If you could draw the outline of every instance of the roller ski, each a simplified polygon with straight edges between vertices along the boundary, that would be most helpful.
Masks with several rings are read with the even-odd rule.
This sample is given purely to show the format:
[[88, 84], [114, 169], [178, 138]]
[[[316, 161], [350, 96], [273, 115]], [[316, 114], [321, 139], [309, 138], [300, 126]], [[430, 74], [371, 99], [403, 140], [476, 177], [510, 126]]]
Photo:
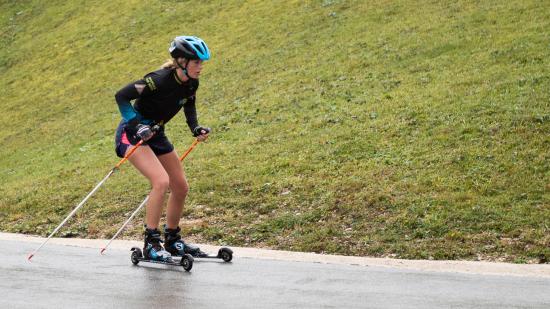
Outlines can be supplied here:
[[177, 229], [171, 229], [165, 228], [165, 250], [170, 253], [172, 257], [178, 257], [184, 259], [186, 255], [194, 258], [205, 259], [220, 259], [226, 262], [230, 262], [233, 256], [233, 252], [230, 248], [223, 247], [219, 249], [217, 255], [210, 255], [200, 250], [201, 249], [195, 245], [186, 243], [181, 239], [180, 231], [182, 230], [178, 227]]
[[160, 233], [158, 230], [146, 229], [145, 234], [144, 246], [143, 251], [137, 247], [133, 247], [131, 250], [131, 261], [135, 266], [141, 262], [144, 262], [176, 266], [182, 266], [186, 272], [192, 270], [194, 258], [189, 254], [185, 253], [179, 257], [179, 260], [175, 260], [170, 253], [163, 248], [161, 244]]

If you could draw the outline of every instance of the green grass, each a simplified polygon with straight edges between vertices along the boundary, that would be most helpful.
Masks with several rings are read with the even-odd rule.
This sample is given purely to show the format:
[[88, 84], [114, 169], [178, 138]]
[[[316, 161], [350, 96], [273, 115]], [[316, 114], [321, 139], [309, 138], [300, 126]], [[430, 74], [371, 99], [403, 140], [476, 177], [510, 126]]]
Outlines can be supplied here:
[[[117, 162], [113, 149], [113, 133], [120, 117], [113, 96], [120, 87], [155, 69], [166, 60], [168, 42], [178, 34], [196, 34], [209, 43], [213, 56], [203, 71], [198, 98], [199, 122], [215, 129], [208, 143], [199, 145], [184, 163], [191, 188], [182, 224], [187, 237], [195, 241], [304, 251], [403, 258], [489, 260], [532, 262], [550, 259], [550, 5], [545, 1], [207, 1], [192, 5], [187, 1], [4, 1], [0, 1], [1, 146], [0, 151], [0, 231], [47, 235]], [[110, 237], [147, 194], [148, 183], [128, 163], [102, 187], [60, 234], [69, 237]], [[166, 131], [180, 153], [193, 141], [181, 117], [174, 118]], [[142, 214], [123, 237], [140, 238]]]

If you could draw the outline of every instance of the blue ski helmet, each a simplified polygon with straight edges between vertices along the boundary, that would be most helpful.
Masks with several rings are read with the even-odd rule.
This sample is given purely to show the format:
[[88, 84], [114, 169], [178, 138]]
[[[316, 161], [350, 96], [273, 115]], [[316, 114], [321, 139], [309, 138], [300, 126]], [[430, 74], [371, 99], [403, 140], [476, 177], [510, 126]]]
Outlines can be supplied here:
[[205, 42], [201, 39], [197, 37], [193, 36], [177, 36], [171, 43], [169, 49], [170, 55], [174, 58], [178, 58], [182, 57], [187, 59], [191, 59], [210, 60], [210, 52]]

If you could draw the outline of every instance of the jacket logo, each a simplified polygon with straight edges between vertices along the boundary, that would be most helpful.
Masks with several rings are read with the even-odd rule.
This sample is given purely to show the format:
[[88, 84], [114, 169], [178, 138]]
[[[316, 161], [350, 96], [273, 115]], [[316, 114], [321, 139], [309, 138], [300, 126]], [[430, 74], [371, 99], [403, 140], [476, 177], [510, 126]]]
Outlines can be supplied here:
[[149, 89], [152, 91], [156, 90], [156, 86], [152, 78], [151, 77], [147, 77], [146, 79], [145, 77], [145, 80]]

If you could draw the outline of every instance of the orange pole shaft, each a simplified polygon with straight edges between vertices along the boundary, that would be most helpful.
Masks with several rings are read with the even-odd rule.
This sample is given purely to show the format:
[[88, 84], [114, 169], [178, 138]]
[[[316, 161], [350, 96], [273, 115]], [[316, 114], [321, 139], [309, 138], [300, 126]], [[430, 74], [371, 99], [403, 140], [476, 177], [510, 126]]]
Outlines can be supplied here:
[[121, 165], [136, 151], [139, 146], [143, 144], [143, 140], [140, 140], [137, 144], [132, 147], [124, 157], [123, 159], [118, 162], [118, 163], [114, 168], [114, 169], [118, 169], [120, 166]]
[[199, 142], [198, 138], [197, 140], [196, 138], [195, 140], [190, 147], [179, 159], [181, 161], [183, 161], [186, 156], [192, 151]]

